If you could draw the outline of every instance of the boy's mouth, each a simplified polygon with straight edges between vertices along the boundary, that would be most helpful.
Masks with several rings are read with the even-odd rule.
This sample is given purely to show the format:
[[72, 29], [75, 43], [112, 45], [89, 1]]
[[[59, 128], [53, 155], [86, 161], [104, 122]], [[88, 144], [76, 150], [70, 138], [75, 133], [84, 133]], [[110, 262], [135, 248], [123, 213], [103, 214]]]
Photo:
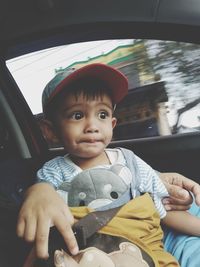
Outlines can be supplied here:
[[86, 143], [91, 143], [92, 144], [100, 142], [99, 140], [87, 140], [83, 142]]
[[103, 141], [101, 139], [97, 139], [91, 138], [92, 139], [88, 138], [90, 139], [84, 139], [80, 141], [83, 143], [93, 144], [98, 143]]

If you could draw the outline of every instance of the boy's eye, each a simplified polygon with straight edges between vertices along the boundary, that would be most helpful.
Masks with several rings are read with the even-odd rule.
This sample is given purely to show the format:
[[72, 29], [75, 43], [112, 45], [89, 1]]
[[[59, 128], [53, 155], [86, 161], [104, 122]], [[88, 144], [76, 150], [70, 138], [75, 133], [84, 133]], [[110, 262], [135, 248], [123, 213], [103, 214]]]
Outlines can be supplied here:
[[74, 120], [78, 120], [82, 119], [84, 115], [83, 114], [82, 112], [77, 112], [73, 113], [74, 114], [70, 117]]
[[104, 111], [101, 111], [101, 113], [100, 111], [98, 115], [100, 119], [105, 119], [109, 116], [108, 112]]

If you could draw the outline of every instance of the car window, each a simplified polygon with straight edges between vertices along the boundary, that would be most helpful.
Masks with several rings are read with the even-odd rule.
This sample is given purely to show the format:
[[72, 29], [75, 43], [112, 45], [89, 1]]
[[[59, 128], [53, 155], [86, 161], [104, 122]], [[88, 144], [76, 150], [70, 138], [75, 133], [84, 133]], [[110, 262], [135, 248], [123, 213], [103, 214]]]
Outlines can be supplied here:
[[156, 40], [128, 39], [126, 40], [105, 40], [73, 44], [60, 46], [24, 55], [7, 61], [7, 65], [27, 101], [41, 128], [43, 118], [41, 102], [41, 97], [42, 91], [46, 84], [55, 74], [63, 69], [73, 67], [77, 68], [90, 63], [98, 62], [105, 63], [117, 68], [125, 74], [129, 80], [129, 91], [128, 95], [117, 107], [115, 114], [118, 120], [113, 139], [118, 140], [160, 136], [166, 136], [191, 132], [196, 132], [200, 131], [200, 59], [200, 46], [196, 44], [170, 41]]

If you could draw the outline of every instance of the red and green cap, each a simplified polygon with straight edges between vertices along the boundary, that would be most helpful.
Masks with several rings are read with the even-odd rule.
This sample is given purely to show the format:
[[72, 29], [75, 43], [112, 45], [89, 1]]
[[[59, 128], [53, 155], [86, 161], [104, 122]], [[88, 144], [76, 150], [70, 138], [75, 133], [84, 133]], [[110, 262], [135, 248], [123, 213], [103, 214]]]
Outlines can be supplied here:
[[69, 88], [74, 82], [87, 77], [97, 78], [107, 84], [110, 89], [112, 93], [112, 98], [113, 104], [117, 104], [125, 97], [128, 92], [128, 81], [125, 75], [116, 69], [110, 66], [100, 63], [94, 63], [85, 66], [78, 69], [67, 69], [60, 72], [48, 83], [44, 89], [42, 96], [42, 101], [43, 109], [44, 111], [47, 107], [60, 92]]

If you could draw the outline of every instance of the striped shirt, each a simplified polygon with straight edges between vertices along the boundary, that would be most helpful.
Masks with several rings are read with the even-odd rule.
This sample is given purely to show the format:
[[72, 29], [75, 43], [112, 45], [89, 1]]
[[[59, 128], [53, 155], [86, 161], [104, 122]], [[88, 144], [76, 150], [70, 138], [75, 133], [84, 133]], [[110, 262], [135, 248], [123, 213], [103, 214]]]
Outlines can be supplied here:
[[[100, 166], [97, 167], [109, 168], [115, 164], [119, 164], [124, 165], [123, 170], [120, 175], [125, 182], [130, 184], [131, 189], [134, 186], [140, 193], [144, 193], [148, 192], [151, 196], [154, 202], [156, 208], [160, 216], [160, 218], [164, 218], [166, 214], [166, 211], [162, 203], [162, 199], [167, 196], [168, 196], [168, 192], [155, 171], [146, 163], [136, 155], [132, 153], [137, 170], [136, 177], [134, 175], [127, 166], [127, 162], [125, 157], [121, 150], [117, 148], [115, 149], [111, 149], [107, 148], [105, 151], [111, 163], [110, 165]], [[68, 154], [64, 156], [59, 156], [45, 163], [41, 169], [37, 172], [37, 176], [38, 182], [46, 182], [52, 184], [56, 190], [64, 181], [71, 182], [76, 175], [83, 171], [81, 168], [72, 162]], [[133, 192], [132, 196], [133, 198], [136, 196]], [[137, 184], [134, 182], [137, 181]], [[134, 190], [131, 191], [134, 192]]]

